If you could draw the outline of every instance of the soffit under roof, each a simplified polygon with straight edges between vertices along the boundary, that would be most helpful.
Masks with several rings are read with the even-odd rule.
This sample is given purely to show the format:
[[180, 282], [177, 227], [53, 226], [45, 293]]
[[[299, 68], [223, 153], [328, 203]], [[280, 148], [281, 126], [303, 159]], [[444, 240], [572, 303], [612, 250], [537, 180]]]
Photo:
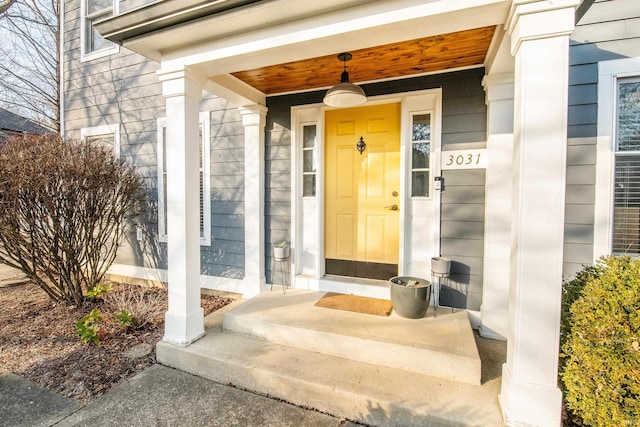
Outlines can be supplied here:
[[[482, 66], [494, 35], [496, 26], [479, 28], [351, 51], [354, 58], [346, 63], [351, 82], [357, 83], [392, 79], [449, 70]], [[339, 82], [343, 64], [334, 54], [325, 56], [232, 73], [236, 78], [268, 95], [328, 87]]]

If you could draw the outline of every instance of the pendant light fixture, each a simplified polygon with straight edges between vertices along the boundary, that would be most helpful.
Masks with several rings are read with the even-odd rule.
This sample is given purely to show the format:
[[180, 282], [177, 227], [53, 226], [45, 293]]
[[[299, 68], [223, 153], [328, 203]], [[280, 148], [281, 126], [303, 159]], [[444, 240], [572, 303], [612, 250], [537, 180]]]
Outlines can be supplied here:
[[367, 99], [363, 89], [349, 81], [349, 75], [346, 69], [346, 62], [352, 59], [352, 55], [349, 53], [342, 53], [337, 56], [339, 60], [344, 61], [344, 70], [341, 75], [340, 83], [335, 85], [327, 91], [323, 100], [324, 104], [333, 107], [352, 107], [360, 105], [366, 102]]

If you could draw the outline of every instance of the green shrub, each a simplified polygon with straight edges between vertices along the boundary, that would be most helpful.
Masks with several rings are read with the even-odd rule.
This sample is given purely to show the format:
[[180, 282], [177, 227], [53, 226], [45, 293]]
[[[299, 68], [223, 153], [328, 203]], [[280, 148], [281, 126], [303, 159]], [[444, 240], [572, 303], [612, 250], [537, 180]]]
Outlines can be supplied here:
[[112, 290], [112, 285], [110, 284], [102, 285], [104, 284], [98, 284], [88, 291], [87, 292], [86, 296], [95, 300], [103, 299], [106, 293]]
[[100, 339], [103, 338], [102, 334], [102, 330], [99, 323], [102, 319], [102, 314], [100, 310], [95, 307], [90, 313], [79, 320], [76, 324], [76, 328], [75, 334], [79, 335], [82, 342], [86, 343], [92, 341], [96, 345], [100, 344]]
[[560, 374], [565, 386], [567, 406], [588, 425], [607, 426], [637, 425], [640, 419], [640, 260], [627, 257], [610, 257], [600, 258], [595, 270], [580, 277], [586, 282], [579, 296], [570, 307], [571, 328], [562, 349], [565, 356], [564, 370]]
[[[560, 348], [563, 348], [571, 330], [572, 320], [570, 309], [572, 305], [581, 295], [583, 288], [590, 282], [599, 277], [603, 266], [599, 263], [593, 266], [585, 266], [581, 271], [577, 273], [574, 279], [563, 284], [562, 291], [561, 317], [560, 332]], [[561, 362], [564, 355], [561, 353]]]
[[126, 328], [129, 327], [134, 327], [135, 325], [135, 319], [133, 314], [125, 310], [122, 310], [115, 315], [115, 318], [119, 321], [122, 326]]

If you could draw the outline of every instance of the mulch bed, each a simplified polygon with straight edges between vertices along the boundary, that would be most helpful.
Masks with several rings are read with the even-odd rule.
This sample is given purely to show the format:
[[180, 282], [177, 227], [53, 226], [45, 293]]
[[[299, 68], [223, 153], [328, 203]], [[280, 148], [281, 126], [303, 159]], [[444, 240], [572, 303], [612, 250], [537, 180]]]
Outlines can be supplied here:
[[[158, 316], [141, 329], [125, 329], [110, 316], [104, 302], [88, 302], [80, 306], [69, 306], [62, 303], [54, 304], [40, 288], [30, 282], [19, 286], [0, 288], [0, 372], [12, 372], [46, 388], [81, 402], [86, 403], [110, 390], [122, 382], [155, 363], [155, 344], [162, 339], [164, 328], [164, 316]], [[104, 327], [106, 334], [99, 345], [81, 342], [79, 336], [74, 334], [76, 322], [96, 307], [101, 309], [105, 315]], [[201, 302], [206, 315], [232, 302], [230, 298], [202, 295]], [[125, 352], [135, 346], [144, 343], [151, 347], [151, 351], [145, 356], [135, 358], [125, 357]], [[153, 288], [145, 291], [157, 292], [163, 306], [161, 312], [166, 311], [166, 290]], [[114, 288], [134, 285], [113, 284]]]

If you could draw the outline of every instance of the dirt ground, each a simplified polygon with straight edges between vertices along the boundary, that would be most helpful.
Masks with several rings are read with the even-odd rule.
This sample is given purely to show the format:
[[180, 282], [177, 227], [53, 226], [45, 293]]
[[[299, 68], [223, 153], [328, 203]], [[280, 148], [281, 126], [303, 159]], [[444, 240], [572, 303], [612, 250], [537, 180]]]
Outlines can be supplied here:
[[[105, 393], [127, 379], [155, 363], [155, 344], [162, 339], [164, 324], [163, 314], [156, 316], [143, 328], [125, 329], [110, 315], [108, 306], [103, 302], [88, 302], [81, 306], [70, 306], [60, 303], [54, 304], [40, 288], [33, 284], [29, 283], [16, 286], [0, 288], [0, 372], [12, 372], [58, 393], [85, 403]], [[97, 306], [104, 314], [103, 327], [105, 334], [99, 345], [81, 342], [80, 337], [75, 334], [75, 323]], [[233, 299], [206, 295], [202, 295], [202, 305], [206, 315], [230, 303]], [[158, 289], [144, 290], [157, 293], [156, 297], [162, 305], [159, 313], [166, 311], [166, 290]], [[143, 355], [127, 354], [133, 348], [140, 350]], [[120, 286], [133, 286], [114, 284], [114, 289]]]

